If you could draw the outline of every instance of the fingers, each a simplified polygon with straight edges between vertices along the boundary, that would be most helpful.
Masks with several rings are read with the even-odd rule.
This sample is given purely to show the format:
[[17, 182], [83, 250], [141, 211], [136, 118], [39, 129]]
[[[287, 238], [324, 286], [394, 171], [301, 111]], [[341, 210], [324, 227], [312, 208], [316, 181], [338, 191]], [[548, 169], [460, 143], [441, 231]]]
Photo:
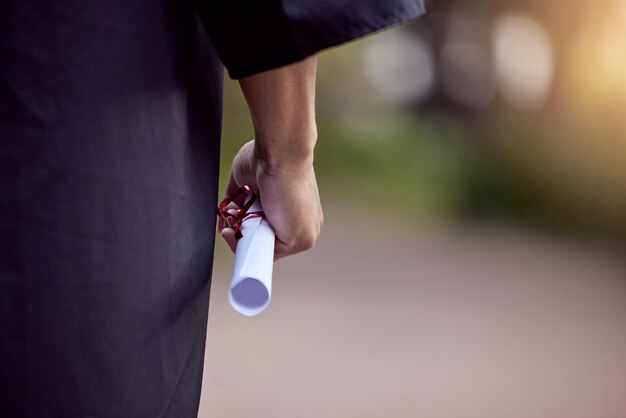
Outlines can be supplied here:
[[217, 223], [217, 230], [220, 235], [222, 231], [225, 227], [225, 224], [224, 219], [218, 216]]
[[241, 186], [236, 183], [233, 172], [231, 170], [229, 177], [229, 178], [224, 194], [223, 198], [230, 196], [238, 190]]
[[280, 240], [278, 236], [276, 238], [274, 254], [274, 260], [276, 260], [310, 250], [314, 247], [319, 236], [319, 229], [317, 232], [309, 234], [301, 234], [294, 238], [294, 241], [288, 244]]
[[[245, 144], [234, 158], [224, 196], [226, 198], [232, 195], [241, 187], [246, 184], [256, 188], [257, 184], [255, 172], [256, 172], [256, 164], [254, 158], [254, 139]], [[221, 217], [218, 221], [218, 230], [233, 252], [235, 251], [236, 243], [235, 232]], [[236, 214], [237, 205], [232, 201], [225, 209], [229, 214]]]
[[229, 178], [225, 193], [226, 196], [233, 194], [242, 186], [246, 184], [256, 188], [257, 184], [256, 175], [256, 160], [254, 156], [254, 140], [252, 140], [242, 146], [242, 147], [235, 157], [232, 164]]
[[[296, 170], [287, 169], [280, 167], [271, 171], [264, 169], [263, 165], [258, 165], [254, 153], [254, 142], [252, 141], [243, 146], [233, 161], [225, 195], [226, 197], [231, 196], [242, 186], [247, 184], [259, 192], [263, 200], [263, 208], [267, 220], [274, 230], [276, 237], [274, 256], [275, 260], [312, 249], [319, 235], [323, 218], [314, 170], [312, 165]], [[228, 221], [220, 220], [218, 224], [218, 230], [231, 249], [235, 251], [237, 243], [234, 231]], [[236, 204], [232, 203], [225, 208], [228, 212], [237, 208]]]
[[229, 228], [223, 228], [220, 233], [222, 237], [226, 242], [229, 246], [232, 251], [235, 252], [237, 244], [237, 241], [235, 236], [235, 232], [233, 229]]
[[[223, 218], [219, 217], [218, 220], [217, 229], [221, 236], [222, 236], [233, 252], [235, 251], [236, 245], [235, 231], [228, 224]], [[232, 215], [236, 215], [236, 205], [232, 202], [226, 206], [225, 211]]]
[[[225, 219], [223, 218], [218, 214], [217, 226], [217, 230], [220, 234], [224, 228], [229, 227], [229, 226]], [[232, 215], [235, 215], [237, 207], [235, 203], [231, 202], [226, 206], [222, 209], [226, 212]]]

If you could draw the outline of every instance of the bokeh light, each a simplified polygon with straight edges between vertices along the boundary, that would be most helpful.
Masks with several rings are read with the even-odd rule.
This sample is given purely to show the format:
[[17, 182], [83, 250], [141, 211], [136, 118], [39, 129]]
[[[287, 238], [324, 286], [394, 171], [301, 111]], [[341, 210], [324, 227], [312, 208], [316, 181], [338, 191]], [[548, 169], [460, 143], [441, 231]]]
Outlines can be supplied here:
[[554, 60], [550, 40], [545, 30], [535, 21], [526, 15], [508, 13], [498, 17], [495, 23], [493, 31], [493, 45], [495, 66], [501, 91], [507, 100], [513, 105], [522, 109], [535, 110], [542, 108], [548, 95], [554, 71]]
[[[319, 130], [316, 163], [326, 222], [319, 244], [311, 253], [277, 262], [272, 305], [261, 316], [250, 321], [229, 310], [226, 295], [232, 259], [222, 244], [217, 247], [201, 417], [219, 416], [272, 418], [485, 417], [529, 418], [534, 417], [626, 417], [626, 119], [626, 3], [622, 0], [600, 0], [595, 3], [530, 0], [440, 0], [427, 3], [429, 14], [411, 23], [320, 54], [317, 111]], [[245, 105], [235, 83], [227, 83], [222, 178], [239, 146], [253, 135]]]
[[588, 110], [598, 107], [623, 106], [626, 102], [626, 3], [619, 1], [601, 9], [604, 13], [593, 13], [590, 18], [582, 24], [565, 51], [566, 57], [566, 79], [569, 96], [581, 108]]
[[364, 47], [363, 54], [364, 71], [369, 81], [381, 96], [396, 104], [408, 104], [421, 101], [430, 93], [434, 84], [434, 66], [429, 46], [419, 38], [399, 30], [383, 33], [373, 39]]
[[458, 103], [470, 107], [487, 105], [492, 102], [496, 94], [496, 81], [491, 59], [491, 52], [488, 44], [483, 41], [483, 31], [481, 23], [474, 14], [455, 9], [450, 15], [449, 22], [444, 44], [440, 56], [440, 69], [442, 88], [445, 94]]

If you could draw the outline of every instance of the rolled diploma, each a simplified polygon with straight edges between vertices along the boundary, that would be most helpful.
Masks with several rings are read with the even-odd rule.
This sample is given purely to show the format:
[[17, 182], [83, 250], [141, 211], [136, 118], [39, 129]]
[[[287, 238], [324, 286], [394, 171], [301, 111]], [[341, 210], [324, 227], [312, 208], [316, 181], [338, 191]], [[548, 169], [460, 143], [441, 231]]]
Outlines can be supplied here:
[[[267, 221], [260, 217], [251, 217], [243, 221], [240, 230], [243, 236], [237, 241], [232, 279], [230, 284], [229, 299], [231, 306], [238, 312], [247, 316], [257, 315], [265, 309], [270, 303], [275, 240], [275, 233]], [[249, 210], [250, 212], [263, 210], [258, 197]]]

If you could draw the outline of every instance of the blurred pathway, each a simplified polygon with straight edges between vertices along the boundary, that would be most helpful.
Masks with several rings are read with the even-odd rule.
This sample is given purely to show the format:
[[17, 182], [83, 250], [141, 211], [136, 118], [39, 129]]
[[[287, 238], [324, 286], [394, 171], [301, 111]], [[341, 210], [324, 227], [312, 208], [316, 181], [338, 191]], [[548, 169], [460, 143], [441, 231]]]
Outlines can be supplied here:
[[449, 418], [576, 418], [626, 418], [626, 259], [581, 244], [544, 237], [513, 228], [493, 225], [413, 232], [385, 228], [379, 220], [355, 217], [348, 208], [327, 208], [324, 233], [313, 252], [275, 264], [273, 300], [268, 310], [254, 319], [238, 315], [228, 306], [227, 293], [232, 257], [223, 250], [217, 253], [213, 281], [203, 390], [200, 418]]

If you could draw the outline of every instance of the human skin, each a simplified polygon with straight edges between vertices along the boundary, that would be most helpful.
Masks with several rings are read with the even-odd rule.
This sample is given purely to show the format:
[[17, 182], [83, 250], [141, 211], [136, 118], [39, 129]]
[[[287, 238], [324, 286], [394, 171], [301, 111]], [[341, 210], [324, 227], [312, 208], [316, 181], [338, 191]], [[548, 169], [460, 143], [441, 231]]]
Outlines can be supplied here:
[[[314, 149], [317, 139], [317, 132], [315, 120], [315, 87], [317, 58], [313, 56], [292, 64], [241, 79], [240, 85], [247, 102], [254, 126], [255, 139], [245, 144], [234, 158], [225, 195], [229, 196], [243, 185], [250, 185], [260, 193], [266, 218], [276, 233], [275, 260], [313, 248], [319, 236], [323, 221], [323, 216], [313, 164]], [[236, 245], [235, 232], [220, 220], [217, 229], [234, 252]]]

